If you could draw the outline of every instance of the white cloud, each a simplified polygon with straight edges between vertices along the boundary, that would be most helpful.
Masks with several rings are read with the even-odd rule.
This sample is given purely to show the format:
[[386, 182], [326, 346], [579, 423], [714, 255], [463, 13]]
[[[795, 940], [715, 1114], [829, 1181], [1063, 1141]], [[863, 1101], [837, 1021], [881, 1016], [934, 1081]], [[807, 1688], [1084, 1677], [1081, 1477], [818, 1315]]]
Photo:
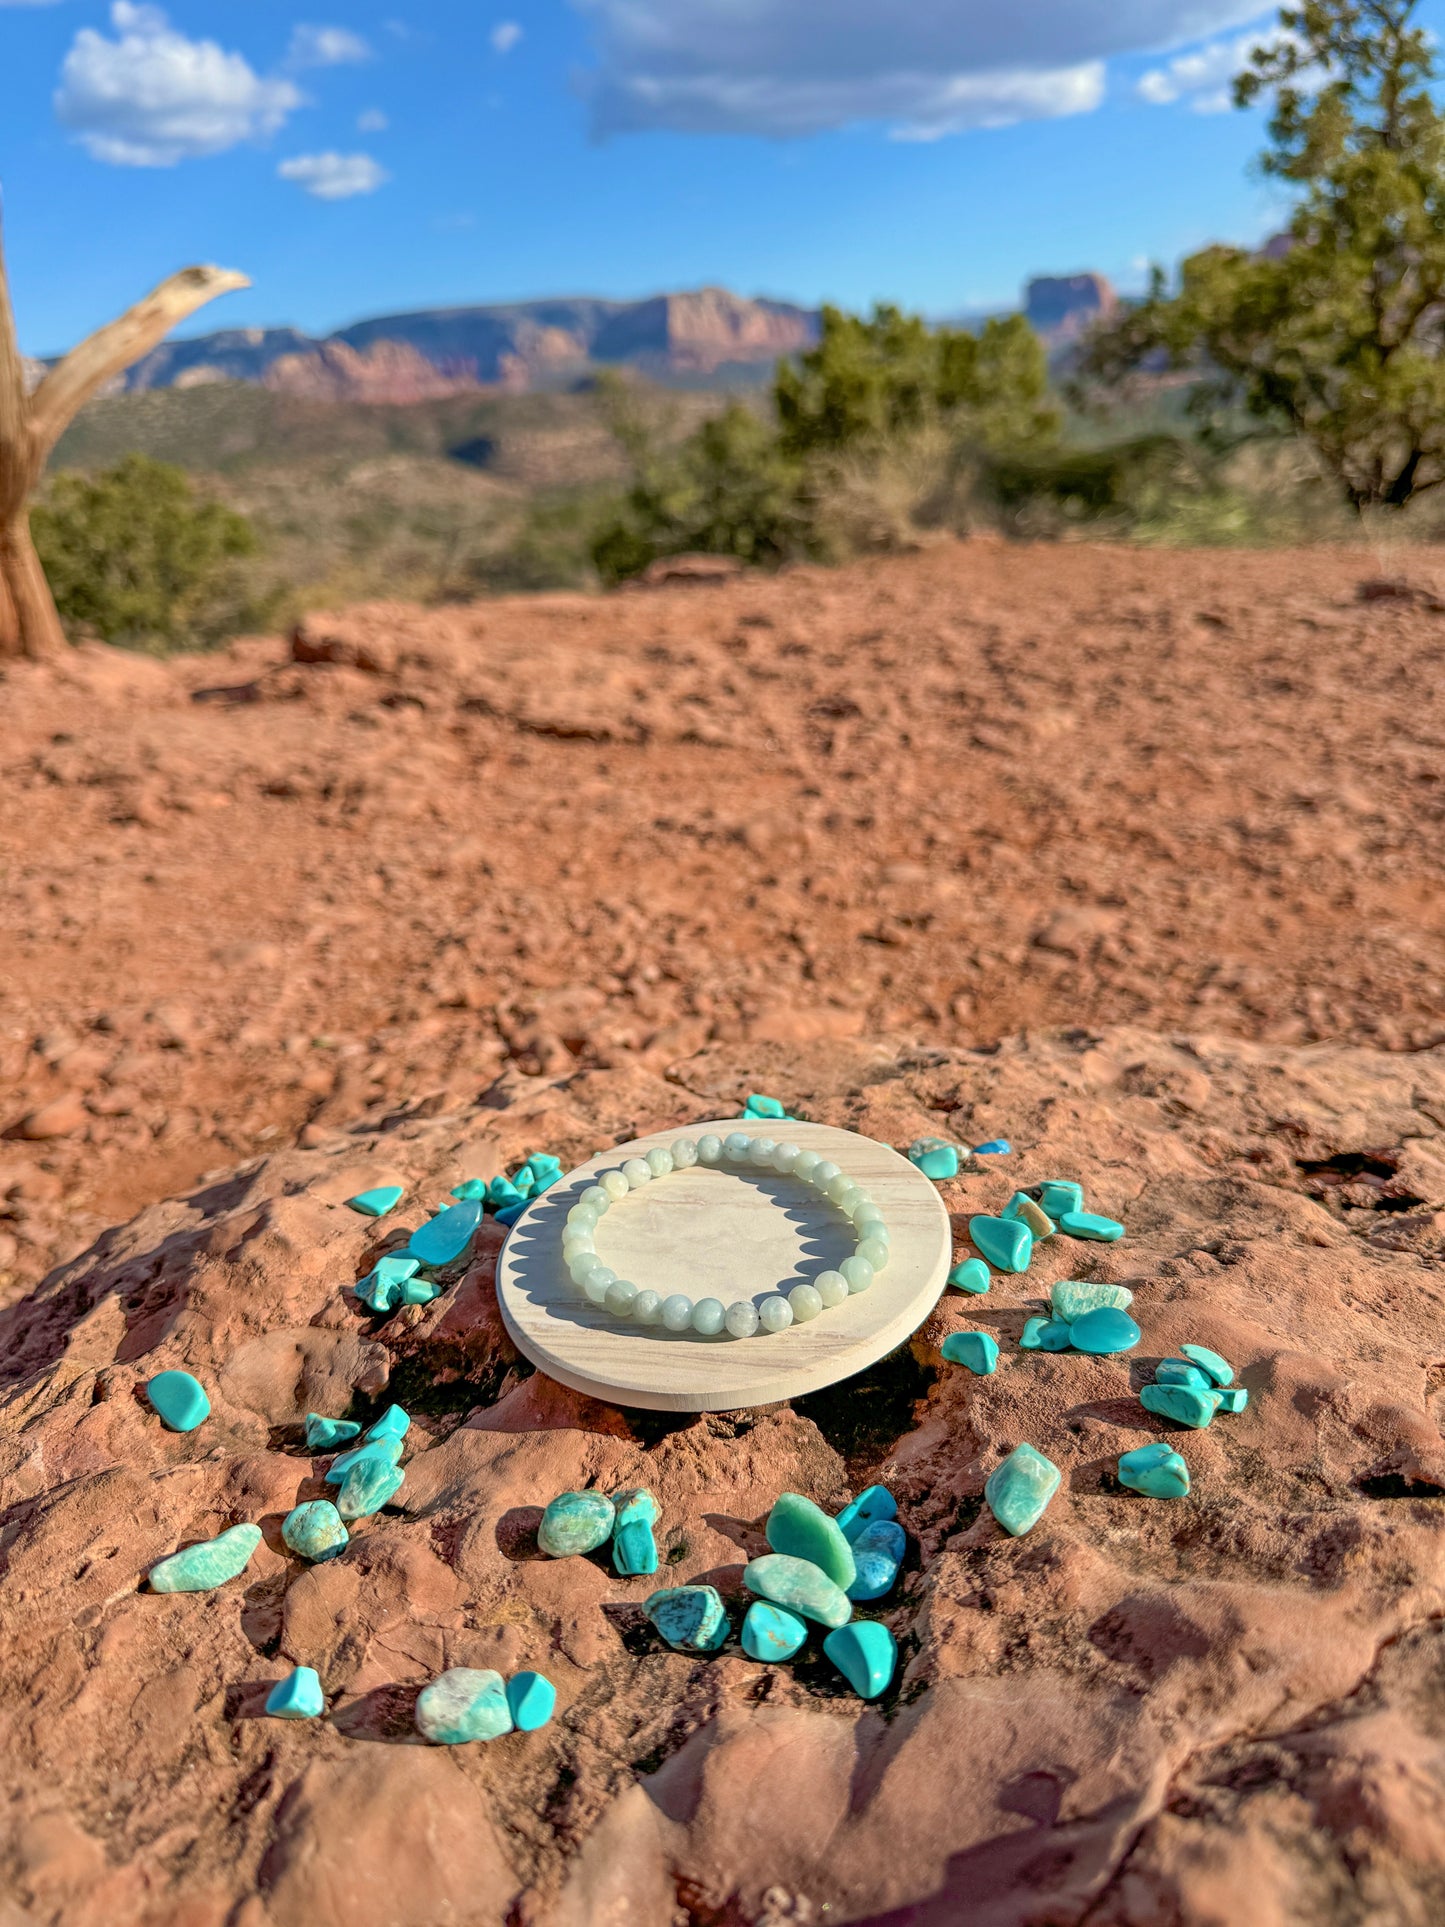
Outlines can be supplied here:
[[298, 156], [281, 162], [276, 171], [281, 179], [297, 183], [312, 197], [330, 201], [346, 199], [374, 192], [391, 177], [371, 156], [361, 153], [347, 155], [332, 151]]
[[390, 125], [388, 116], [382, 109], [372, 108], [364, 111], [358, 115], [356, 124], [359, 132], [374, 133], [387, 131]]
[[572, 0], [593, 22], [598, 64], [586, 82], [598, 134], [659, 128], [690, 132], [799, 136], [869, 121], [886, 123], [901, 139], [928, 139], [977, 127], [1090, 112], [1102, 102], [1109, 58], [1187, 45], [1261, 15], [1259, 0], [983, 0], [828, 0], [826, 29], [820, 26], [818, 0]]
[[322, 67], [361, 63], [372, 59], [372, 49], [362, 37], [342, 27], [301, 24], [294, 29], [288, 52], [288, 64], [294, 69]]
[[500, 55], [507, 55], [523, 38], [523, 28], [516, 21], [504, 21], [497, 24], [492, 30], [490, 37], [492, 47]]
[[290, 80], [256, 75], [244, 57], [208, 40], [193, 41], [172, 30], [160, 8], [117, 0], [110, 10], [116, 40], [88, 27], [79, 31], [65, 58], [54, 103], [57, 116], [94, 158], [116, 165], [164, 168], [189, 157], [213, 154], [277, 131], [304, 98]]
[[1171, 59], [1164, 66], [1146, 72], [1138, 81], [1136, 90], [1140, 98], [1153, 105], [1169, 105], [1184, 101], [1196, 113], [1210, 114], [1228, 111], [1233, 106], [1232, 81], [1244, 68], [1252, 50], [1266, 40], [1277, 40], [1277, 34], [1258, 33], [1237, 38], [1218, 40]]

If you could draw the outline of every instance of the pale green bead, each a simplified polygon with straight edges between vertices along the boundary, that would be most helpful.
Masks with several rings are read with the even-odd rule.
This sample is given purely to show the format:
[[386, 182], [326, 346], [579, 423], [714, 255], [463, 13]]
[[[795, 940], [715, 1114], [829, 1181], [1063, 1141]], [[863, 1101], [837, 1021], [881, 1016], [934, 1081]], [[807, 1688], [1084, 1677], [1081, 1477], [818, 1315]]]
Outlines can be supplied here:
[[639, 1293], [639, 1288], [630, 1281], [618, 1278], [608, 1286], [605, 1296], [606, 1309], [615, 1316], [624, 1318], [630, 1316], [634, 1301]]
[[595, 1208], [580, 1201], [569, 1209], [565, 1225], [581, 1230], [595, 1230], [600, 1215]]
[[632, 1158], [625, 1161], [620, 1171], [626, 1180], [630, 1189], [635, 1190], [651, 1182], [654, 1174], [644, 1158]]
[[611, 1170], [600, 1175], [599, 1182], [600, 1186], [614, 1202], [626, 1197], [631, 1189], [630, 1183], [622, 1170]]
[[569, 1272], [574, 1282], [585, 1286], [588, 1278], [594, 1272], [606, 1268], [595, 1253], [577, 1252], [569, 1256], [567, 1262]]
[[871, 1286], [874, 1278], [874, 1267], [857, 1254], [843, 1261], [839, 1268], [842, 1275], [847, 1282], [850, 1293], [857, 1294], [864, 1292]]
[[793, 1173], [800, 1153], [800, 1147], [788, 1140], [777, 1145], [773, 1154], [773, 1166], [782, 1175], [789, 1175]]
[[578, 1200], [578, 1204], [590, 1208], [600, 1216], [605, 1214], [610, 1207], [612, 1200], [609, 1194], [601, 1184], [593, 1184], [585, 1189]]
[[793, 1309], [788, 1299], [780, 1294], [765, 1297], [758, 1308], [761, 1327], [769, 1333], [778, 1333], [790, 1327], [794, 1321]]
[[713, 1298], [706, 1298], [697, 1302], [692, 1309], [691, 1327], [701, 1335], [715, 1336], [723, 1330], [725, 1322], [725, 1309], [720, 1300]]
[[804, 1182], [811, 1182], [818, 1167], [823, 1161], [821, 1154], [813, 1150], [805, 1149], [800, 1152], [794, 1163], [793, 1174]]
[[746, 1338], [755, 1334], [759, 1328], [759, 1317], [757, 1309], [750, 1300], [738, 1300], [727, 1308], [725, 1319], [726, 1330], [735, 1338]]
[[823, 1300], [817, 1288], [803, 1283], [793, 1288], [787, 1295], [787, 1301], [791, 1309], [794, 1321], [801, 1323], [808, 1322], [820, 1315], [823, 1309]]
[[777, 1149], [776, 1141], [768, 1137], [753, 1138], [749, 1148], [748, 1161], [754, 1167], [771, 1169], [773, 1154]]
[[653, 1325], [660, 1322], [662, 1301], [660, 1294], [651, 1290], [641, 1290], [632, 1303], [632, 1316], [635, 1322], [646, 1325]]
[[886, 1267], [889, 1257], [889, 1248], [886, 1243], [870, 1236], [861, 1240], [858, 1245], [856, 1255], [872, 1266], [875, 1274]]
[[822, 1273], [813, 1281], [814, 1287], [820, 1298], [824, 1308], [833, 1308], [845, 1302], [850, 1294], [847, 1280], [841, 1271], [830, 1270]]
[[678, 1333], [691, 1329], [693, 1309], [692, 1301], [687, 1295], [678, 1293], [668, 1296], [661, 1304], [661, 1321], [667, 1330]]
[[716, 1165], [723, 1155], [723, 1140], [715, 1133], [705, 1133], [697, 1142], [698, 1161], [705, 1165]]
[[654, 1178], [659, 1178], [671, 1174], [674, 1168], [674, 1161], [670, 1152], [664, 1147], [652, 1147], [645, 1155], [645, 1160]]
[[596, 1254], [595, 1235], [590, 1231], [578, 1231], [570, 1229], [563, 1235], [562, 1246], [564, 1260], [570, 1263], [571, 1259], [579, 1255]]
[[838, 1176], [829, 1181], [825, 1188], [828, 1198], [846, 1212], [850, 1210], [859, 1196], [857, 1184], [845, 1174], [840, 1172]]
[[815, 1188], [826, 1193], [829, 1184], [841, 1175], [841, 1169], [837, 1164], [825, 1159], [814, 1168], [808, 1180]]
[[739, 1132], [729, 1133], [724, 1142], [723, 1148], [724, 1156], [731, 1162], [742, 1162], [748, 1159], [752, 1139], [749, 1134]]
[[601, 1306], [605, 1305], [609, 1288], [617, 1281], [617, 1274], [604, 1266], [600, 1266], [585, 1276], [582, 1282], [583, 1291], [591, 1303]]
[[696, 1165], [699, 1160], [698, 1147], [694, 1139], [682, 1138], [675, 1141], [671, 1147], [674, 1170], [686, 1170]]

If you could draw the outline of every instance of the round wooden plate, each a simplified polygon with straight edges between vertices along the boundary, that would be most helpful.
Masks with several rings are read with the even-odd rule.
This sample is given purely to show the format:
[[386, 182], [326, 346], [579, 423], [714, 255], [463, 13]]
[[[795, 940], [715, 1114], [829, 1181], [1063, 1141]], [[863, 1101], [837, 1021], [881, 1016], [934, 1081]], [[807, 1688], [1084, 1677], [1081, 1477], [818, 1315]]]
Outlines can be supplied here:
[[[498, 1263], [497, 1292], [505, 1324], [518, 1349], [542, 1371], [572, 1389], [619, 1405], [669, 1411], [734, 1410], [786, 1401], [850, 1377], [901, 1345], [926, 1318], [943, 1291], [951, 1261], [950, 1221], [934, 1184], [890, 1147], [843, 1130], [808, 1123], [733, 1119], [662, 1131], [610, 1150], [579, 1167], [530, 1206], [512, 1228]], [[892, 1235], [890, 1263], [868, 1289], [804, 1325], [740, 1340], [669, 1331], [618, 1319], [589, 1303], [561, 1264], [561, 1235], [567, 1212], [597, 1175], [658, 1144], [743, 1129], [817, 1149], [866, 1186], [884, 1210]], [[598, 1231], [598, 1253], [619, 1274], [645, 1289], [732, 1301], [787, 1290], [836, 1265], [855, 1248], [840, 1213], [808, 1187], [777, 1174], [698, 1166], [644, 1187], [608, 1211]]]

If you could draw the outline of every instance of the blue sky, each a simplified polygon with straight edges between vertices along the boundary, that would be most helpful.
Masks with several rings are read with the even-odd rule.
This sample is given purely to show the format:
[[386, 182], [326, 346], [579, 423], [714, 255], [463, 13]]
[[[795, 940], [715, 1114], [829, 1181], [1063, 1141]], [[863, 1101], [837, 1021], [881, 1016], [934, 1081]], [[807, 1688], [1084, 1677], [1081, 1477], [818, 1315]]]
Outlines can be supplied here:
[[858, 306], [885, 297], [936, 315], [1011, 303], [1028, 274], [1096, 268], [1129, 286], [1148, 257], [1169, 262], [1210, 238], [1256, 239], [1274, 224], [1271, 193], [1249, 170], [1261, 133], [1258, 116], [1222, 111], [1221, 87], [1251, 29], [1275, 18], [1248, 0], [497, 0], [250, 0], [244, 8], [208, 0], [0, 0], [0, 173], [14, 298], [27, 351], [54, 353], [181, 264], [207, 259], [248, 272], [254, 288], [215, 304], [191, 328], [289, 323], [319, 332], [375, 312], [566, 293], [630, 296], [717, 281], [745, 293]]

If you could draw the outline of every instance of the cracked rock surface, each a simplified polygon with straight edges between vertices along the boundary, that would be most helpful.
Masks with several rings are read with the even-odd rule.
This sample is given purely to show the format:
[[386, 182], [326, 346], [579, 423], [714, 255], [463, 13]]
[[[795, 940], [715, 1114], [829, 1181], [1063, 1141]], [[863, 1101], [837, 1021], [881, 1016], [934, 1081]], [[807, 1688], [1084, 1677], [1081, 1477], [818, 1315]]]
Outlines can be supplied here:
[[[448, 1107], [383, 1104], [309, 1148], [275, 1150], [109, 1230], [0, 1315], [0, 1925], [39, 1927], [765, 1927], [846, 1921], [880, 1927], [1294, 1927], [1297, 1922], [1432, 1927], [1445, 1913], [1445, 1054], [1177, 1036], [1120, 1026], [1034, 1034], [985, 1050], [878, 1039], [718, 1042], [670, 1064], [506, 1071]], [[1071, 1175], [1128, 1233], [1116, 1247], [1053, 1241], [982, 1299], [949, 1293], [908, 1347], [854, 1381], [783, 1408], [682, 1421], [595, 1405], [532, 1373], [507, 1345], [494, 1303], [495, 1225], [435, 1304], [373, 1319], [345, 1288], [455, 1182], [548, 1147], [573, 1164], [604, 1143], [722, 1112], [759, 1087], [809, 1117], [903, 1145], [920, 1135], [1011, 1138], [1016, 1155], [941, 1187], [958, 1232], [1029, 1178]], [[563, 1489], [652, 1487], [663, 1578], [716, 1585], [740, 1623], [740, 1574], [780, 1489], [834, 1508], [873, 1480], [894, 1490], [910, 1543], [902, 1583], [883, 1610], [902, 1648], [894, 1686], [864, 1706], [822, 1659], [765, 1669], [729, 1647], [706, 1661], [663, 1648], [639, 1612], [654, 1579], [616, 1579], [602, 1557], [548, 1561], [535, 1546], [541, 1506]], [[325, 1492], [298, 1425], [307, 1408], [369, 1419], [394, 1398], [415, 1414], [399, 1504], [357, 1525], [341, 1557], [308, 1569], [280, 1540], [286, 1511]], [[558, 1685], [558, 1717], [538, 1733], [450, 1751], [426, 1746], [411, 1723], [419, 1687], [446, 1666], [542, 1669]], [[1125, 1358], [1018, 1352], [1022, 1323], [1065, 1276], [1128, 1284], [1144, 1341]], [[1136, 1398], [1155, 1361], [1193, 1340], [1223, 1352], [1251, 1392], [1248, 1409], [1197, 1434], [1149, 1419]], [[246, 1519], [265, 1537], [242, 1578], [210, 1595], [152, 1596], [140, 1583], [157, 1557]], [[987, 1473], [1025, 1439], [1062, 1468], [1063, 1488], [1029, 1536], [1008, 1540], [981, 1503]], [[1117, 1486], [1118, 1454], [1166, 1435], [1190, 1463], [1190, 1498], [1152, 1502]], [[192, 1435], [163, 1431], [139, 1391], [163, 1367], [191, 1370], [210, 1390], [213, 1417]], [[269, 1686], [299, 1663], [319, 1670], [328, 1717], [301, 1725], [261, 1717]], [[993, 1332], [1002, 1356], [986, 1380], [942, 1363], [942, 1338], [964, 1328]], [[403, 1208], [378, 1224], [344, 1209], [347, 1195], [388, 1180], [408, 1186]]]

